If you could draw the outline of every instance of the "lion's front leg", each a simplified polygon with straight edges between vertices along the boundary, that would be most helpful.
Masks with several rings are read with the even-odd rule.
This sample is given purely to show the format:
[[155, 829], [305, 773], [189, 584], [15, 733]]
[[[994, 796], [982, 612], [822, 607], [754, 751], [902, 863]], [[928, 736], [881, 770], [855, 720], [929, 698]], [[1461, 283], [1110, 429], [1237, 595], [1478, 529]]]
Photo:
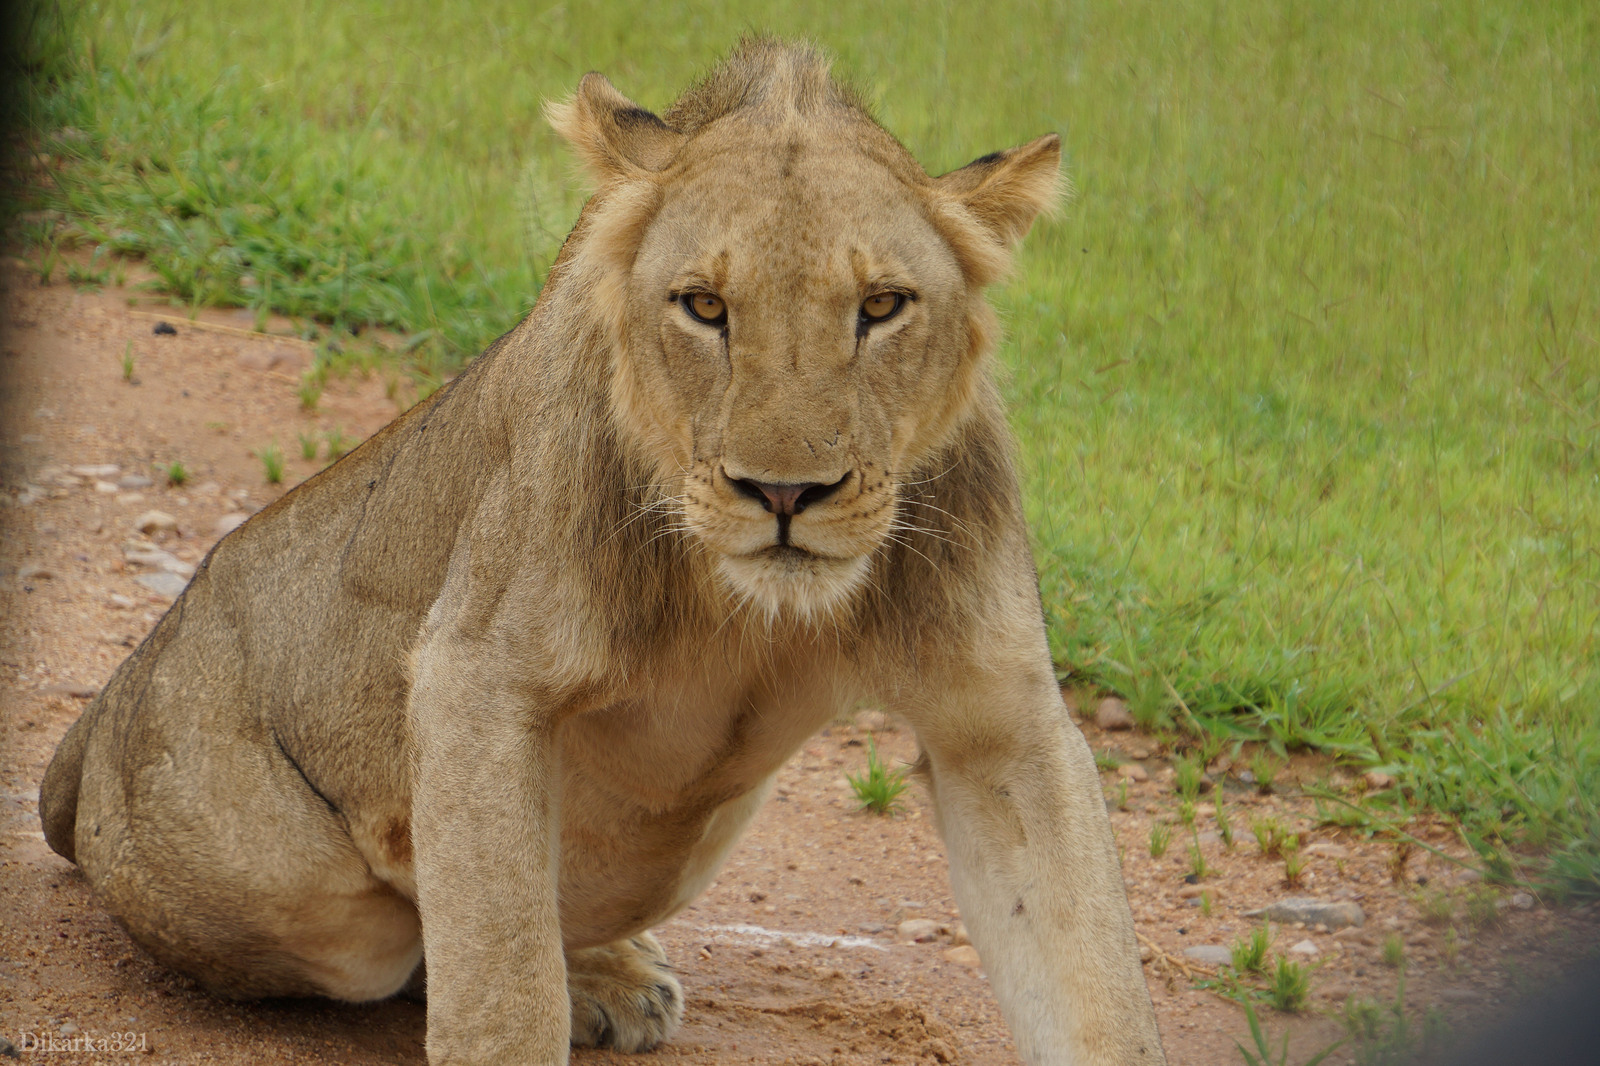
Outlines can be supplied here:
[[436, 637], [418, 649], [409, 711], [416, 754], [413, 793], [413, 846], [427, 973], [427, 1052], [432, 1066], [553, 1065], [568, 1062], [569, 1008], [557, 896], [558, 808], [554, 731], [502, 675], [504, 657], [478, 654], [448, 637]]
[[1032, 682], [975, 667], [963, 678], [955, 679], [911, 717], [925, 752], [938, 823], [949, 852], [953, 890], [1024, 1061], [1032, 1065], [1160, 1064], [1164, 1061], [1109, 822], [1092, 757], [1081, 734], [1068, 721], [1048, 669], [1025, 671]]

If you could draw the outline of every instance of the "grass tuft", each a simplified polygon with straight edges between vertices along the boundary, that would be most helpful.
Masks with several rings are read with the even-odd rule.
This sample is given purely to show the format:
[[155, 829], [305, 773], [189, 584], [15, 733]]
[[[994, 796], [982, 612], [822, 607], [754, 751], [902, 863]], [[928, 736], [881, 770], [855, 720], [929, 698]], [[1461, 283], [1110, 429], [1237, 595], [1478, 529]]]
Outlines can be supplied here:
[[903, 806], [901, 795], [907, 786], [906, 769], [888, 770], [876, 752], [875, 738], [868, 737], [867, 770], [863, 775], [845, 774], [846, 778], [859, 802], [858, 810], [865, 810], [880, 815], [892, 815]]

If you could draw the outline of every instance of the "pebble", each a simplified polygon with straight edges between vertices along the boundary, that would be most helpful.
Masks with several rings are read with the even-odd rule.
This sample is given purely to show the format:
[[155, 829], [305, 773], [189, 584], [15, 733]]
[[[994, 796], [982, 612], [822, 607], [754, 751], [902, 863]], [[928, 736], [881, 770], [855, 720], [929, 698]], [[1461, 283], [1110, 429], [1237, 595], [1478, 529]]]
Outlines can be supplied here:
[[1510, 896], [1509, 902], [1512, 907], [1521, 910], [1531, 910], [1535, 904], [1535, 899], [1530, 893], [1518, 891]]
[[95, 479], [115, 477], [121, 473], [121, 466], [113, 464], [86, 464], [69, 467], [69, 473], [84, 479]]
[[1331, 842], [1319, 841], [1304, 847], [1303, 853], [1310, 856], [1319, 856], [1336, 859], [1346, 859], [1350, 857], [1349, 849], [1340, 845]]
[[64, 1036], [70, 1036], [80, 1032], [80, 1027], [75, 1023], [69, 1020], [63, 1023], [59, 1028], [59, 1033]]
[[130, 474], [120, 477], [117, 481], [117, 486], [124, 490], [132, 490], [150, 488], [153, 484], [152, 479], [144, 475]]
[[145, 501], [144, 495], [137, 492], [128, 492], [117, 495], [116, 500], [117, 503], [125, 506], [131, 506], [141, 504]]
[[1288, 924], [1301, 923], [1308, 925], [1322, 924], [1333, 930], [1351, 926], [1363, 926], [1367, 916], [1358, 904], [1348, 901], [1335, 902], [1305, 897], [1291, 897], [1257, 910], [1244, 913], [1246, 917], [1264, 917], [1270, 920]]
[[139, 584], [163, 596], [175, 599], [186, 587], [188, 583], [187, 579], [177, 574], [165, 572], [142, 574], [133, 579]]
[[1139, 956], [1142, 963], [1150, 961], [1153, 957], [1154, 953], [1152, 948], [1147, 944], [1141, 942], [1139, 945]]
[[897, 935], [900, 939], [911, 942], [929, 942], [938, 938], [939, 932], [939, 924], [931, 919], [908, 919], [900, 923], [897, 927]]
[[1393, 787], [1397, 781], [1392, 775], [1374, 770], [1362, 775], [1368, 789], [1385, 789]]
[[183, 561], [171, 553], [151, 545], [135, 543], [126, 544], [123, 549], [124, 560], [129, 563], [187, 578], [192, 576], [195, 570], [194, 565]]
[[945, 959], [955, 964], [971, 968], [978, 968], [982, 964], [977, 950], [969, 944], [948, 948], [944, 953]]
[[1117, 768], [1116, 774], [1120, 777], [1138, 783], [1147, 781], [1149, 777], [1148, 773], [1139, 763], [1125, 763]]
[[1310, 939], [1304, 939], [1291, 946], [1288, 950], [1290, 954], [1310, 957], [1314, 957], [1320, 954], [1320, 950], [1316, 944]]
[[136, 606], [136, 602], [130, 597], [115, 593], [111, 593], [108, 598], [110, 604], [113, 608], [122, 609], [131, 609]]
[[232, 532], [250, 518], [249, 514], [237, 512], [222, 515], [216, 522], [214, 528], [215, 534], [220, 537]]
[[19, 580], [25, 583], [36, 580], [52, 580], [57, 576], [54, 570], [44, 564], [30, 564], [21, 567], [18, 573]]
[[972, 944], [967, 928], [963, 922], [958, 921], [953, 928], [951, 934], [951, 942], [953, 946], [958, 947]]
[[1179, 889], [1177, 894], [1179, 899], [1194, 899], [1199, 897], [1209, 890], [1198, 884], [1186, 884]]
[[1206, 965], [1219, 966], [1232, 964], [1232, 952], [1229, 947], [1220, 945], [1194, 945], [1184, 949], [1183, 953], [1184, 957]]
[[171, 515], [158, 510], [151, 510], [142, 514], [135, 522], [135, 528], [147, 535], [151, 535], [157, 532], [174, 532], [177, 528], [177, 519]]
[[117, 484], [103, 480], [96, 480], [93, 484], [94, 491], [101, 494], [113, 495], [121, 491]]
[[1133, 729], [1134, 721], [1125, 701], [1115, 697], [1108, 697], [1101, 700], [1097, 706], [1094, 719], [1096, 726], [1106, 731], [1117, 731]]

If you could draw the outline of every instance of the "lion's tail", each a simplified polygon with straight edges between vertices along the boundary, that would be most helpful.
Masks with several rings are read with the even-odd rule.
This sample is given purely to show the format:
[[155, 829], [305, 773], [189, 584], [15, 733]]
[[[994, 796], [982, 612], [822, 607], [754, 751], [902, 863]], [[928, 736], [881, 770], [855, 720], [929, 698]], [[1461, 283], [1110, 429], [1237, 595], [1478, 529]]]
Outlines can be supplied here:
[[98, 702], [85, 711], [65, 735], [45, 773], [40, 789], [39, 812], [46, 841], [54, 852], [75, 863], [75, 835], [84, 753], [98, 706]]

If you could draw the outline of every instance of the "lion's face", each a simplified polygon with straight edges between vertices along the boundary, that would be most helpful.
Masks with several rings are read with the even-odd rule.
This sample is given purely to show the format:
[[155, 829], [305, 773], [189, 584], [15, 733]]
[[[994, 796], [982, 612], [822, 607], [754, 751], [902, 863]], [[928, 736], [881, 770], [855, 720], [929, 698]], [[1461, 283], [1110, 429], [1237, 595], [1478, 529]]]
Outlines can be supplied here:
[[768, 610], [816, 617], [846, 603], [869, 575], [872, 557], [896, 530], [898, 490], [950, 437], [969, 407], [992, 330], [981, 290], [1003, 266], [1005, 249], [1053, 194], [1058, 150], [1053, 136], [933, 180], [863, 113], [844, 106], [811, 114], [771, 86], [761, 106], [745, 106], [684, 131], [635, 107], [595, 74], [552, 117], [607, 183], [589, 209], [586, 242], [605, 272], [594, 293], [614, 317], [613, 394], [622, 424], [654, 457], [666, 498], [736, 593]]
[[770, 608], [822, 611], [847, 598], [896, 521], [896, 489], [943, 409], [971, 348], [966, 329], [966, 284], [954, 254], [930, 223], [915, 192], [880, 164], [846, 146], [795, 139], [778, 151], [726, 141], [749, 140], [726, 128], [694, 145], [644, 235], [629, 282], [626, 356], [633, 385], [679, 475], [674, 488], [686, 526], [715, 554], [719, 570], [739, 592]]

